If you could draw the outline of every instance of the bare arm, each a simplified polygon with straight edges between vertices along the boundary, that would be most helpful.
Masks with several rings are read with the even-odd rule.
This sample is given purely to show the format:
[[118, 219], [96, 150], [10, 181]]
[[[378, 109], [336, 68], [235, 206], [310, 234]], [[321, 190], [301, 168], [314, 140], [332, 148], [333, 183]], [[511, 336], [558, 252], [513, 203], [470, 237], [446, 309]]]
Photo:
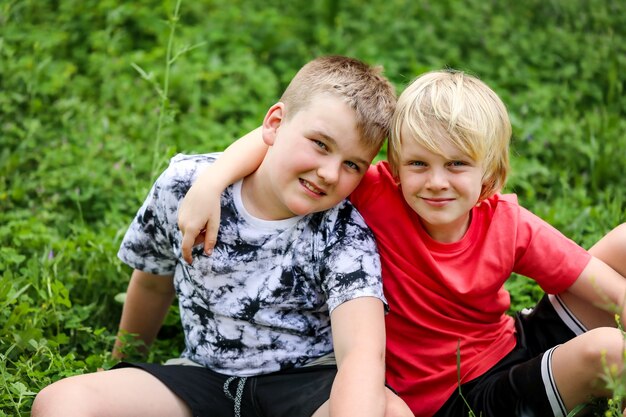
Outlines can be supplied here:
[[[173, 277], [154, 275], [134, 269], [128, 288], [119, 328], [120, 332], [135, 333], [148, 346], [153, 342], [161, 326], [175, 295], [173, 283]], [[112, 357], [119, 359], [123, 358], [121, 341], [118, 336], [113, 350]]]
[[[602, 280], [601, 285], [611, 285], [610, 283], [617, 288], [617, 292], [612, 301], [618, 306], [621, 306], [621, 310], [622, 323], [626, 318], [626, 295], [625, 291], [622, 287], [626, 278], [626, 223], [623, 223], [612, 230], [595, 244], [589, 251], [593, 256], [606, 264], [602, 266], [605, 270], [607, 265], [621, 276], [621, 280], [615, 277], [612, 271], [608, 271], [606, 276], [612, 280], [606, 283]], [[609, 287], [604, 291], [611, 291]], [[622, 290], [622, 297], [618, 296]]]
[[362, 297], [343, 303], [333, 311], [331, 318], [334, 348], [338, 366], [338, 372], [332, 387], [329, 403], [331, 416], [383, 416], [385, 411], [384, 361], [385, 347], [384, 311], [382, 301], [373, 297]]
[[617, 226], [595, 244], [589, 251], [592, 255], [606, 263], [623, 276], [626, 277], [626, 223], [622, 223], [621, 225]]
[[583, 301], [573, 305], [567, 304], [578, 318], [582, 320], [588, 328], [603, 326], [615, 326], [614, 315], [620, 314], [623, 321], [626, 316], [626, 279], [600, 259], [593, 257], [578, 278], [567, 291]]
[[236, 141], [228, 147], [216, 162], [203, 170], [182, 201], [178, 212], [178, 224], [183, 236], [182, 245], [182, 255], [186, 262], [192, 263], [191, 250], [194, 244], [202, 242], [201, 235], [204, 229], [204, 252], [210, 254], [216, 242], [220, 216], [220, 196], [225, 188], [255, 171], [261, 163], [267, 151], [267, 146], [262, 139], [261, 128], [257, 128]]

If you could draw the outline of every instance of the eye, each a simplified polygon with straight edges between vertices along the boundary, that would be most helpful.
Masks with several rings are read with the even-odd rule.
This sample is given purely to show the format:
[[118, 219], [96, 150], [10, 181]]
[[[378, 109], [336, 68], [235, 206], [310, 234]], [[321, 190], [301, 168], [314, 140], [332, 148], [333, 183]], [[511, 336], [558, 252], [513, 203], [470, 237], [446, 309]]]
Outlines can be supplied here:
[[352, 170], [357, 171], [355, 172], [360, 172], [360, 167], [355, 163], [351, 161], [345, 161], [344, 164], [350, 168]]
[[312, 139], [313, 144], [314, 143], [320, 148], [324, 150], [328, 150], [328, 149], [327, 145], [323, 142], [321, 141], [316, 139]]
[[460, 167], [468, 165], [466, 162], [462, 161], [452, 161], [448, 164], [451, 166], [456, 167]]
[[425, 167], [426, 165], [426, 163], [422, 161], [409, 161], [408, 164], [409, 166], [416, 167]]

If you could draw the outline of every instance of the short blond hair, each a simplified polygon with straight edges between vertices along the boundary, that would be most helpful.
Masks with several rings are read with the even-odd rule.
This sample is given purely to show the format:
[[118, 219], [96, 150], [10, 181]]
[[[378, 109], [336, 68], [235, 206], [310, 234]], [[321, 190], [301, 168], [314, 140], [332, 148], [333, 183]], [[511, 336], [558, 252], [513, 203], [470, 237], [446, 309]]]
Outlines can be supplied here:
[[382, 67], [372, 67], [357, 59], [341, 56], [325, 56], [314, 59], [301, 68], [287, 87], [280, 100], [285, 104], [286, 118], [290, 118], [309, 104], [320, 94], [329, 94], [342, 100], [346, 103], [355, 111], [357, 128], [359, 135], [367, 146], [375, 147], [379, 149], [390, 133], [391, 119], [396, 103], [396, 96], [394, 87], [382, 74]]
[[483, 82], [477, 78], [459, 71], [449, 70], [441, 70], [426, 73], [416, 78], [401, 94], [393, 117], [388, 156], [394, 175], [398, 175], [402, 141], [414, 140], [433, 153], [445, 156], [441, 150], [443, 143], [452, 145], [473, 160], [482, 164], [484, 170], [480, 200], [486, 199], [503, 188], [505, 184], [509, 169], [509, 156], [508, 151], [512, 129], [506, 107], [497, 94]]

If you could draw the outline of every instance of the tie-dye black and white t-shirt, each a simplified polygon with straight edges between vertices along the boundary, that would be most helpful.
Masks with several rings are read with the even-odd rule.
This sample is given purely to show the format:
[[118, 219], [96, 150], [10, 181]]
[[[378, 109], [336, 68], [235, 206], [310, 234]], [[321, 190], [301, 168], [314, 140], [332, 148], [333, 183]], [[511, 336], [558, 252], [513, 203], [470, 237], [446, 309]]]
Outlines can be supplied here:
[[226, 375], [251, 376], [304, 365], [310, 360], [332, 352], [330, 312], [342, 303], [360, 297], [375, 297], [383, 300], [380, 262], [373, 236], [354, 207], [346, 200], [328, 211], [277, 221], [267, 221], [252, 217], [243, 207], [240, 182], [228, 188], [221, 197], [221, 223], [216, 247], [210, 257], [204, 256], [201, 247], [194, 248], [194, 261], [191, 267], [181, 257], [181, 234], [177, 226], [177, 210], [180, 202], [200, 171], [215, 160], [219, 154], [191, 155], [176, 155], [167, 170], [159, 177], [126, 233], [118, 255], [120, 259], [135, 269], [159, 275], [174, 275], [186, 345], [182, 356]]

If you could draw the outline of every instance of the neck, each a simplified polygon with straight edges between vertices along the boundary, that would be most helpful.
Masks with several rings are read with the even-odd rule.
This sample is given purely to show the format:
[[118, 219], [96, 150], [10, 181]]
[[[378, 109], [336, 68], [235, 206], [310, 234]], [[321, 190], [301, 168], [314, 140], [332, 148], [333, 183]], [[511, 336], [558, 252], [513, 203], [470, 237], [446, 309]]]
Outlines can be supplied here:
[[279, 201], [271, 185], [270, 178], [266, 175], [265, 166], [263, 164], [253, 173], [243, 179], [241, 195], [243, 204], [248, 213], [253, 216], [263, 220], [281, 220], [294, 216], [290, 213], [286, 213], [285, 209], [281, 209], [282, 205]]
[[465, 235], [471, 223], [471, 210], [467, 215], [467, 216], [455, 222], [443, 225], [439, 225], [435, 226], [427, 224], [420, 218], [422, 225], [428, 234], [430, 236], [435, 240], [441, 243], [453, 243], [462, 239]]

